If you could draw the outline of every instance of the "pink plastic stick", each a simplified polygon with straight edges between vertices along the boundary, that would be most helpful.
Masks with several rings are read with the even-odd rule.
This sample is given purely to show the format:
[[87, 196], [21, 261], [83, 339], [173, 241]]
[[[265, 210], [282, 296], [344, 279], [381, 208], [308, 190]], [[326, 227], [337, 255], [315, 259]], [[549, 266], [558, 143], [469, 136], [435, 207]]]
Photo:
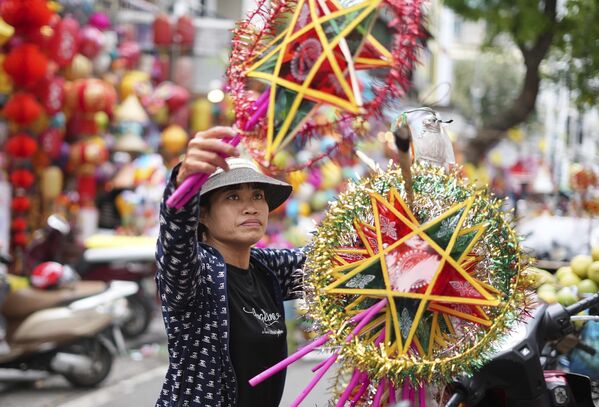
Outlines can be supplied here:
[[419, 407], [426, 407], [426, 398], [425, 389], [423, 385], [420, 385], [419, 388], [418, 396], [419, 400]]
[[402, 400], [408, 400], [409, 398], [409, 386], [408, 380], [404, 380], [402, 388]]
[[383, 327], [379, 335], [375, 341], [374, 340], [374, 345], [378, 347], [380, 343], [384, 341], [386, 333], [386, 329], [387, 328]]
[[378, 303], [371, 307], [368, 312], [351, 332], [346, 339], [346, 343], [347, 342], [351, 341], [354, 336], [358, 334], [361, 329], [368, 324], [373, 317], [387, 304], [388, 300], [385, 298]]
[[396, 389], [392, 382], [389, 379], [389, 404], [394, 405], [396, 402]]
[[[186, 179], [182, 183], [169, 198], [167, 201], [167, 206], [179, 209], [182, 207], [200, 190], [202, 185], [207, 181], [209, 174], [202, 173], [198, 173], [190, 176]], [[255, 112], [245, 125], [243, 130], [246, 131], [251, 130], [256, 124], [266, 113], [268, 109], [268, 98], [264, 97], [262, 94], [256, 101], [254, 105], [257, 109]], [[224, 140], [222, 141], [233, 146], [237, 146], [241, 142], [241, 137], [238, 133], [236, 136], [228, 140]], [[223, 158], [226, 156], [220, 154]], [[269, 93], [267, 91], [263, 93]]]
[[373, 407], [379, 407], [381, 402], [384, 390], [385, 381], [381, 380], [378, 385], [377, 388], [375, 396], [373, 402]]
[[316, 372], [318, 370], [323, 366], [325, 365], [328, 360], [329, 359], [335, 356], [336, 355], [333, 355], [329, 357], [320, 362], [310, 370], [313, 372]]
[[322, 377], [329, 369], [336, 360], [338, 354], [334, 354], [335, 357], [330, 358], [324, 366], [319, 370], [306, 387], [300, 394], [296, 399], [289, 407], [297, 407], [305, 398], [309, 393], [321, 379]]
[[370, 381], [367, 374], [363, 373], [359, 380], [362, 384], [359, 390], [352, 399], [350, 403], [351, 406], [353, 406], [360, 400], [367, 390], [370, 383]]
[[352, 376], [349, 382], [344, 391], [341, 395], [337, 403], [336, 402], [336, 407], [343, 407], [348, 399], [352, 391], [358, 382], [358, 380], [362, 375], [360, 371], [356, 369], [354, 369]]
[[[273, 366], [260, 373], [248, 381], [251, 386], [255, 386], [275, 374], [287, 367], [290, 364], [301, 358], [314, 349], [324, 344], [329, 338], [332, 332], [328, 332], [328, 333], [316, 339], [312, 342], [302, 348]], [[336, 357], [331, 359], [334, 361]]]

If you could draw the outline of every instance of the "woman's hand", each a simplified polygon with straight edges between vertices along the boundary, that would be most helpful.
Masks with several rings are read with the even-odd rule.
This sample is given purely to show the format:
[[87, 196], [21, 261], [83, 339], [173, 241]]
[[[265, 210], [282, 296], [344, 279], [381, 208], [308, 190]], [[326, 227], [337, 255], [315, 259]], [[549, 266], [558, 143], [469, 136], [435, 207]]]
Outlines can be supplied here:
[[235, 156], [239, 156], [239, 150], [235, 147], [222, 141], [223, 138], [232, 138], [236, 135], [236, 131], [230, 127], [217, 126], [202, 132], [198, 132], [188, 143], [187, 149], [176, 179], [177, 185], [179, 185], [189, 176], [195, 173], [201, 173], [212, 174], [219, 167], [226, 171], [229, 169], [224, 157]]

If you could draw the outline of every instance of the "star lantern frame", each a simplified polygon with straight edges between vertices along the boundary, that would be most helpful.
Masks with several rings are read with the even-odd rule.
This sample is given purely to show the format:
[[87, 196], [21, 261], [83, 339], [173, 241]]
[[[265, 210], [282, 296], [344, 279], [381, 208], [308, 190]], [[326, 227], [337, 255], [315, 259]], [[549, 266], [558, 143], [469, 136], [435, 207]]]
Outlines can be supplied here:
[[[409, 77], [414, 67], [423, 34], [421, 27], [422, 13], [420, 0], [405, 2], [378, 0], [367, 0], [344, 7], [336, 0], [309, 0], [279, 1], [260, 1], [255, 11], [239, 24], [233, 33], [233, 46], [227, 74], [231, 95], [234, 102], [238, 127], [242, 130], [262, 104], [268, 105], [260, 124], [245, 134], [244, 141], [257, 161], [274, 172], [281, 169], [270, 165], [279, 153], [294, 144], [305, 145], [309, 140], [327, 135], [334, 135], [339, 143], [329, 147], [305, 162], [285, 166], [285, 172], [307, 167], [326, 156], [333, 156], [340, 143], [354, 142], [366, 121], [381, 119], [381, 109], [385, 103], [401, 96], [409, 86]], [[390, 46], [386, 47], [372, 32], [382, 10], [393, 18], [384, 24], [391, 34]], [[267, 84], [263, 96], [255, 100], [256, 80]], [[366, 81], [359, 71], [374, 73], [374, 77]]]

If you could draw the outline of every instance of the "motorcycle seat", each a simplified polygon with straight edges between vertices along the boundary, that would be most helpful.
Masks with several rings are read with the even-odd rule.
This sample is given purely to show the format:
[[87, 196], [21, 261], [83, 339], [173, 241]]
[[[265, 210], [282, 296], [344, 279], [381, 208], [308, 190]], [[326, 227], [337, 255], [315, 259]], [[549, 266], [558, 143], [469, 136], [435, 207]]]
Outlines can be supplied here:
[[20, 289], [10, 293], [6, 298], [2, 310], [2, 314], [8, 319], [22, 319], [37, 311], [67, 304], [76, 300], [98, 294], [106, 290], [107, 283], [100, 281], [78, 281], [68, 286], [55, 289], [44, 290], [31, 287]]

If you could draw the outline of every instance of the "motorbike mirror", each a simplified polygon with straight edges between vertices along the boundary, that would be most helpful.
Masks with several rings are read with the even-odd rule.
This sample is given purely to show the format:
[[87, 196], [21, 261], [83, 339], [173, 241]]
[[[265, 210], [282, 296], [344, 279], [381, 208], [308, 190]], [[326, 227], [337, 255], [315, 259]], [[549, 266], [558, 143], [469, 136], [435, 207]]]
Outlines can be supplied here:
[[51, 228], [59, 232], [64, 235], [69, 235], [71, 228], [69, 224], [66, 219], [61, 216], [57, 214], [53, 214], [48, 217], [47, 221], [47, 225]]

